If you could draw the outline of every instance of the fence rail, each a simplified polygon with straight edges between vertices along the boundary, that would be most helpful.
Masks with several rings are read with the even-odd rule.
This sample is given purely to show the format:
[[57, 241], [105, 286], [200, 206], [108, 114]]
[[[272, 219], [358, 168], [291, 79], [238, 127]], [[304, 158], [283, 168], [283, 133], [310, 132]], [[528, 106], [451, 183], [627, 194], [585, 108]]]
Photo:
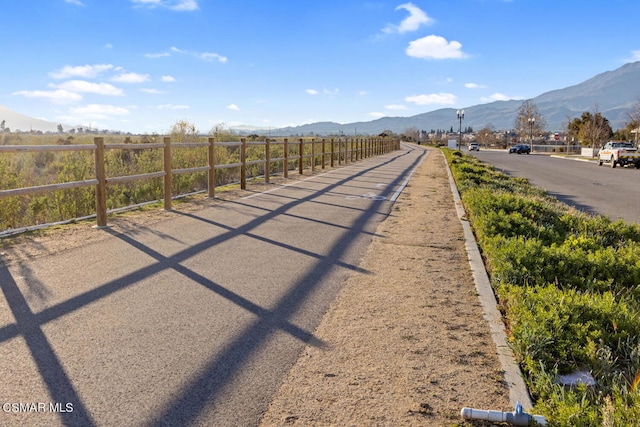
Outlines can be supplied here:
[[[171, 142], [170, 138], [164, 138], [163, 143], [115, 144], [105, 144], [103, 137], [96, 137], [93, 144], [73, 145], [56, 145], [26, 146], [16, 145], [0, 146], [0, 154], [5, 153], [60, 151], [93, 151], [95, 159], [95, 178], [78, 181], [50, 184], [30, 187], [0, 190], [0, 199], [10, 197], [38, 194], [84, 187], [95, 186], [97, 226], [102, 227], [107, 226], [107, 185], [154, 178], [163, 178], [163, 195], [164, 209], [170, 210], [172, 205], [172, 177], [176, 175], [203, 172], [207, 172], [207, 192], [209, 197], [215, 197], [215, 170], [234, 168], [240, 168], [240, 188], [246, 190], [247, 174], [247, 166], [264, 165], [264, 179], [268, 184], [271, 174], [272, 164], [281, 162], [283, 176], [287, 178], [291, 166], [297, 163], [298, 174], [303, 174], [305, 159], [309, 159], [312, 172], [319, 166], [323, 169], [328, 165], [334, 168], [336, 160], [339, 165], [386, 153], [400, 148], [398, 140], [382, 138], [320, 139], [290, 141], [286, 139], [279, 141], [268, 139], [256, 142], [247, 142], [245, 138], [237, 142], [216, 142], [214, 138], [208, 138], [207, 142]], [[163, 151], [163, 170], [134, 175], [107, 177], [105, 162], [105, 150], [148, 150], [158, 149]], [[172, 149], [208, 147], [207, 164], [193, 167], [172, 169]], [[240, 150], [240, 162], [216, 164], [215, 147], [235, 147]], [[263, 158], [247, 160], [247, 146], [264, 146]], [[271, 158], [273, 146], [282, 146], [282, 157]], [[311, 154], [305, 154], [305, 145], [311, 145]], [[295, 154], [290, 153], [293, 148]]]

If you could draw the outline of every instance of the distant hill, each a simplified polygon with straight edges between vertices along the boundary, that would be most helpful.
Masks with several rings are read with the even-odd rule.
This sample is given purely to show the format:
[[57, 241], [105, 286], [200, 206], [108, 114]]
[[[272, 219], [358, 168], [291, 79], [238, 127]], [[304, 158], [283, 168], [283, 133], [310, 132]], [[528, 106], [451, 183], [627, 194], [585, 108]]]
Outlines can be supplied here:
[[[547, 131], [559, 131], [565, 129], [568, 116], [576, 118], [586, 111], [591, 111], [596, 107], [610, 122], [614, 130], [625, 127], [627, 119], [626, 113], [633, 104], [640, 101], [640, 62], [626, 64], [616, 70], [605, 72], [576, 85], [544, 93], [531, 100], [537, 104], [541, 114], [547, 122]], [[456, 108], [446, 108], [408, 117], [384, 117], [373, 121], [342, 124], [331, 122], [323, 122], [271, 130], [271, 134], [285, 135], [338, 134], [353, 135], [356, 131], [360, 134], [378, 134], [385, 130], [400, 133], [411, 127], [422, 130], [458, 128], [459, 124], [456, 117]], [[524, 100], [510, 100], [465, 107], [464, 127], [470, 126], [477, 130], [491, 123], [496, 129], [511, 129], [518, 110]]]
[[[31, 117], [15, 112], [4, 106], [0, 106], [0, 122], [5, 121], [5, 127], [13, 131], [32, 131], [53, 132], [57, 132], [59, 123], [50, 122], [48, 121]], [[63, 124], [63, 129], [67, 130], [71, 127]]]

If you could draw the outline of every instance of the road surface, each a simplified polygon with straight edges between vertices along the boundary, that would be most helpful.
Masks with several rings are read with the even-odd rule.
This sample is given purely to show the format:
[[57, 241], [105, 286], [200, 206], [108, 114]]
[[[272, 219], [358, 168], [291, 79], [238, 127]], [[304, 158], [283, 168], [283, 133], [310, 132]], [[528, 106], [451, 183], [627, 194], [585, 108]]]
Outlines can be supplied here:
[[596, 163], [559, 158], [541, 154], [521, 155], [513, 154], [509, 155], [506, 151], [481, 150], [481, 152], [470, 152], [481, 160], [493, 165], [510, 176], [525, 177], [534, 185], [546, 189], [552, 196], [583, 211], [609, 216], [612, 220], [621, 219], [627, 222], [640, 223], [640, 170], [619, 167], [614, 169], [607, 166], [598, 167]]

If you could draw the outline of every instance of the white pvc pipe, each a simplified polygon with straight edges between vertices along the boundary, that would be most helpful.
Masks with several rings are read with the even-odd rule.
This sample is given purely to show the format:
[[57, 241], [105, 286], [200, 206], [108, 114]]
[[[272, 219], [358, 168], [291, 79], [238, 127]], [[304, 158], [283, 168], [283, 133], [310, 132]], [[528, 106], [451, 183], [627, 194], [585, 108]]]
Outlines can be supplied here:
[[547, 425], [545, 417], [537, 415], [532, 415], [522, 412], [506, 412], [491, 410], [482, 410], [466, 407], [461, 409], [461, 415], [463, 419], [471, 420], [471, 419], [488, 421], [493, 422], [505, 422], [517, 426], [530, 426], [531, 421], [535, 421], [539, 425], [543, 426]]

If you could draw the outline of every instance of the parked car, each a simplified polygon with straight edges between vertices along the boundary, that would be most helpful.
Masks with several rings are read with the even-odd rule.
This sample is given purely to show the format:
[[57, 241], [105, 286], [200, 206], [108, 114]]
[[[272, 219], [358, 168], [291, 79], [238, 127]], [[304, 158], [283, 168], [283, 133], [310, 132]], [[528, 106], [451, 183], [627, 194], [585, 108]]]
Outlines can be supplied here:
[[525, 144], [516, 144], [509, 149], [509, 154], [515, 153], [520, 154], [530, 154], [531, 150], [529, 146]]
[[608, 163], [613, 168], [619, 165], [623, 167], [627, 165], [633, 165], [637, 168], [640, 168], [640, 154], [635, 146], [631, 142], [621, 141], [609, 141], [600, 149], [599, 154], [598, 165], [601, 166], [605, 163]]
[[479, 143], [477, 142], [471, 142], [468, 147], [468, 150], [471, 151], [479, 151]]

